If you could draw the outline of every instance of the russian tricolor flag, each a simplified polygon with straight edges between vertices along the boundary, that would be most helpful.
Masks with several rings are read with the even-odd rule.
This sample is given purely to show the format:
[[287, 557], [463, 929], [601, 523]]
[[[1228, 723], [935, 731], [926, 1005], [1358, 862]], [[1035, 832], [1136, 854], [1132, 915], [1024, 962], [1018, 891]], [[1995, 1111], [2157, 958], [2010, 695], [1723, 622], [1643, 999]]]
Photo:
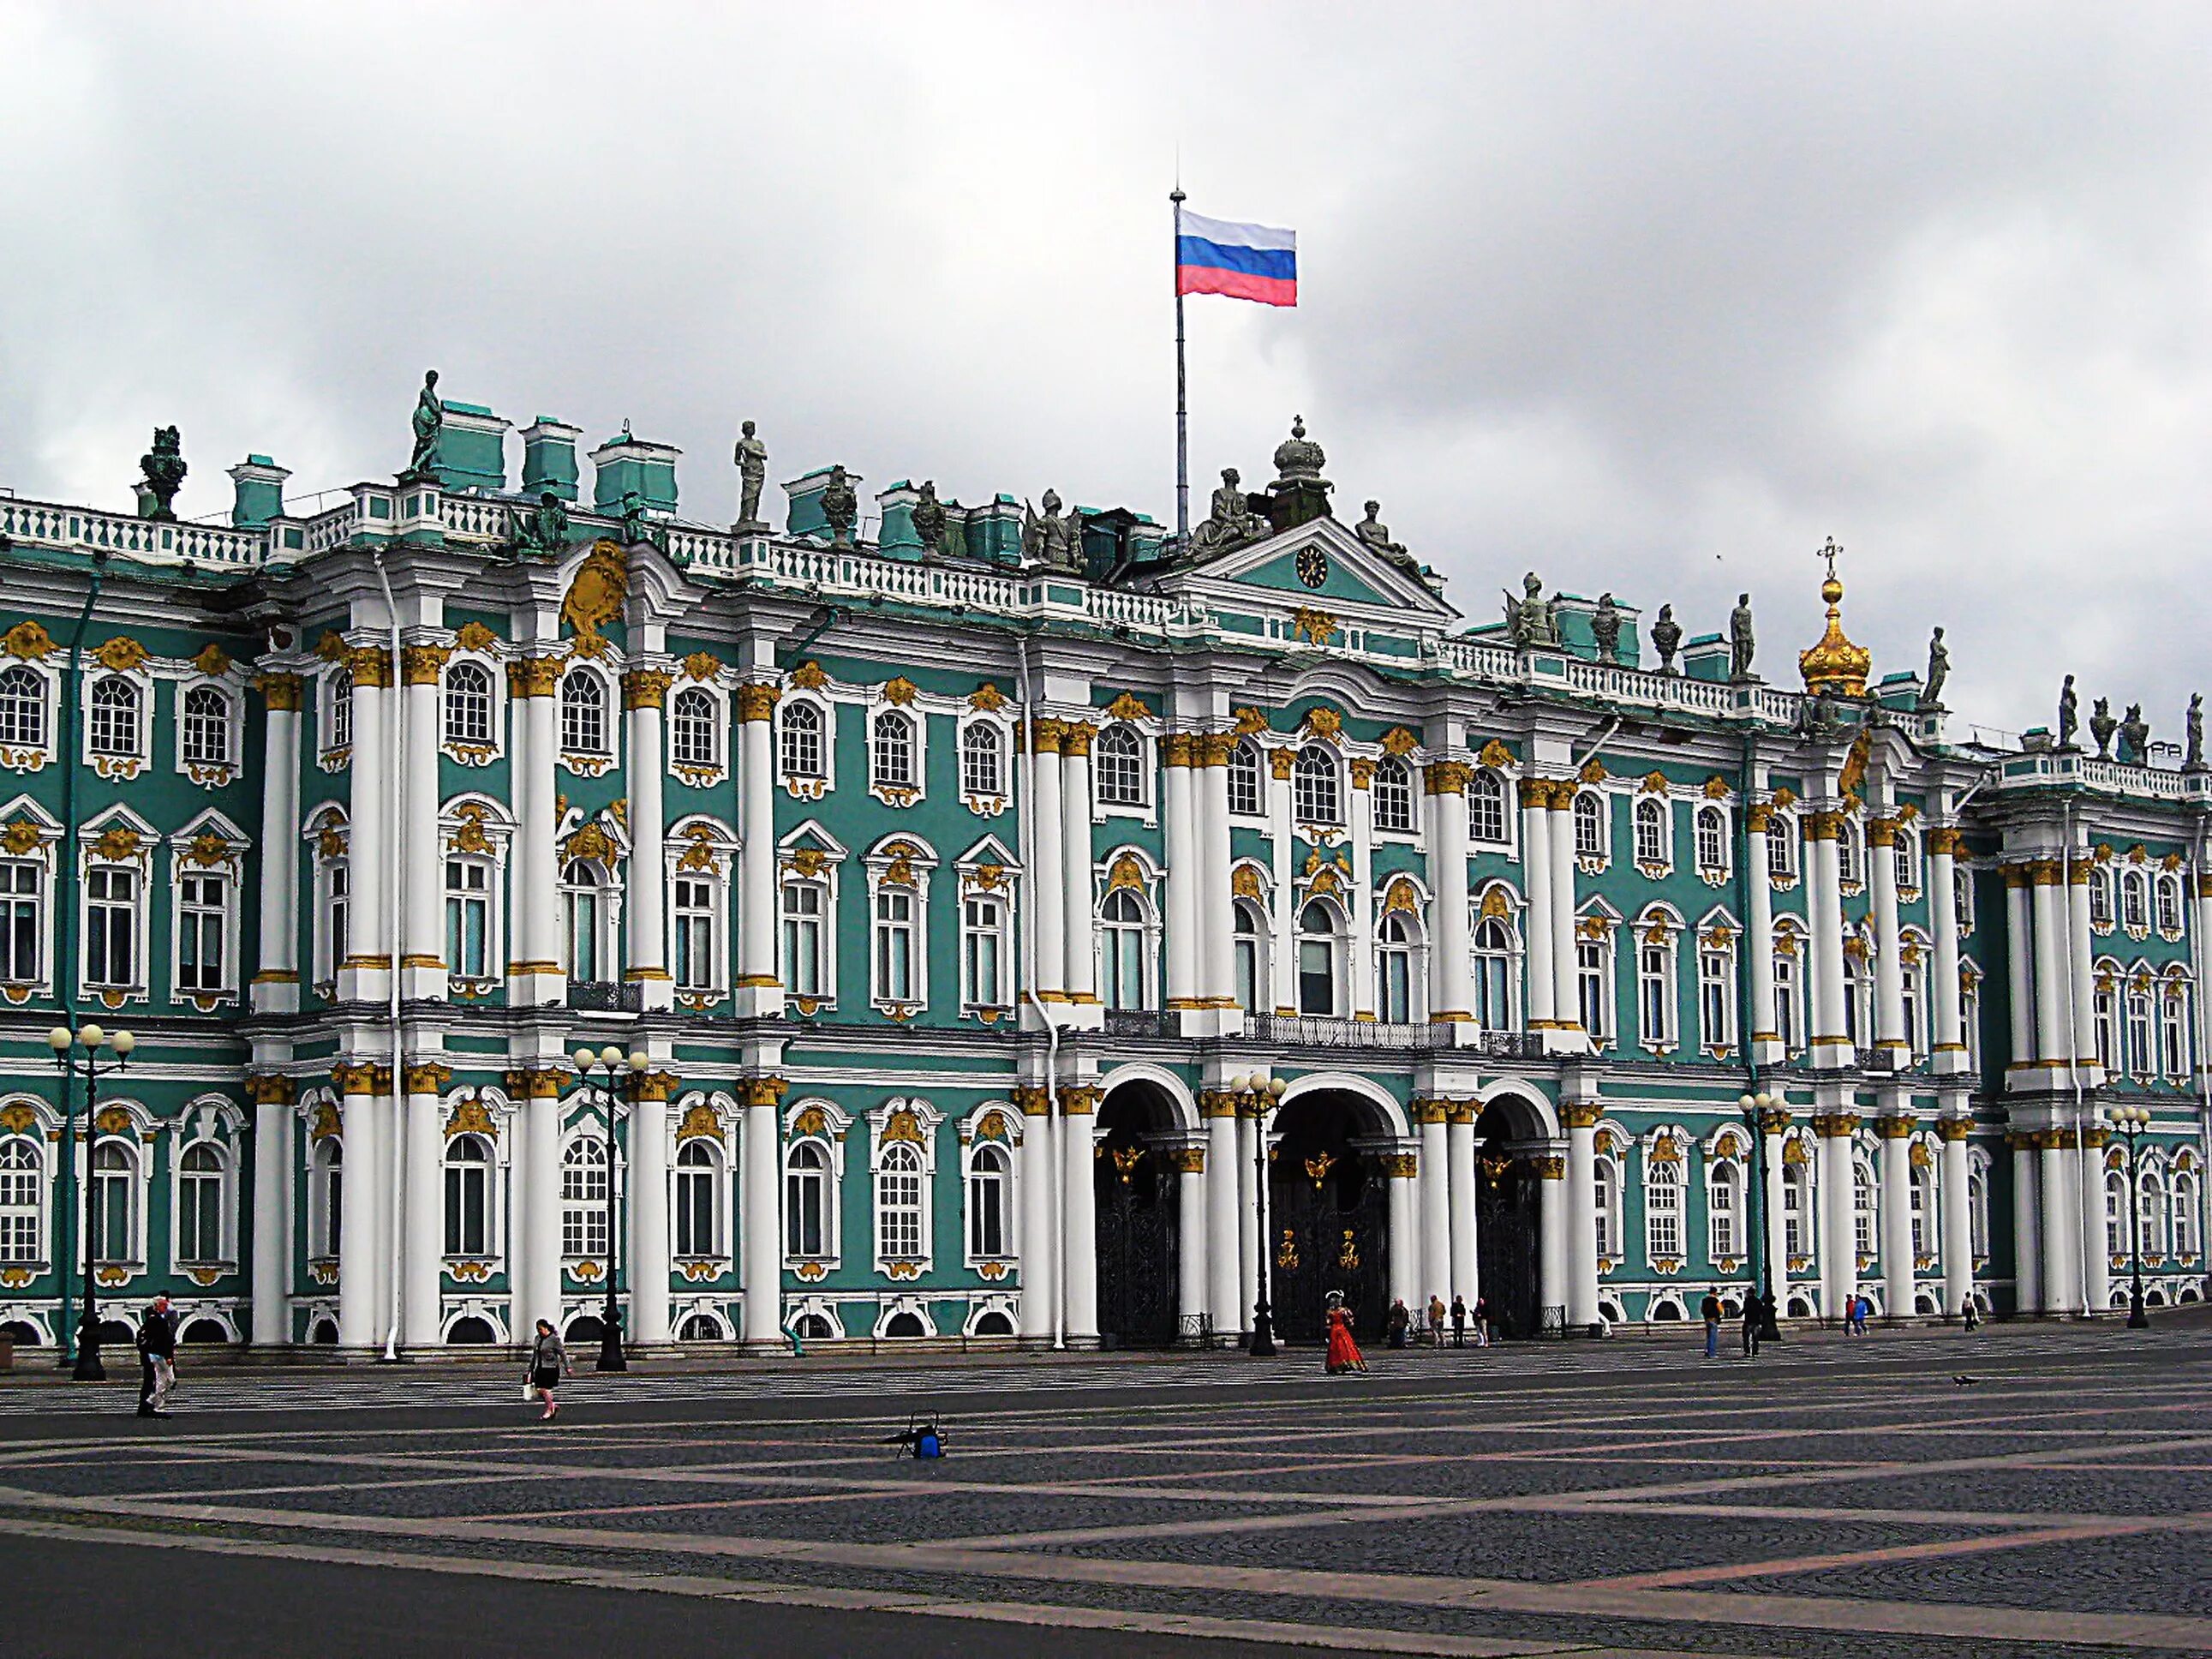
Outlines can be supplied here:
[[1216, 294], [1278, 306], [1294, 307], [1297, 302], [1295, 234], [1289, 230], [1215, 220], [1185, 212], [1179, 215], [1176, 261], [1177, 294]]

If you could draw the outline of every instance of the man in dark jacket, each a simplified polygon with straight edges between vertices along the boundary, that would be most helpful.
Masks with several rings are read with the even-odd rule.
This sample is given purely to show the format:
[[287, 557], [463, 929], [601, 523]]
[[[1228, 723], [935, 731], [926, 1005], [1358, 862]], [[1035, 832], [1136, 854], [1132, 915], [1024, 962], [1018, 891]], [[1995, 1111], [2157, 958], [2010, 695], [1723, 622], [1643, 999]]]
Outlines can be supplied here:
[[169, 1299], [166, 1294], [156, 1296], [144, 1310], [135, 1340], [142, 1367], [142, 1384], [137, 1412], [141, 1417], [163, 1417], [168, 1415], [164, 1405], [174, 1376], [175, 1322], [169, 1307]]
[[1705, 1334], [1705, 1357], [1709, 1359], [1717, 1357], [1718, 1334], [1723, 1314], [1723, 1305], [1718, 1297], [1709, 1291], [1703, 1298], [1700, 1307], [1700, 1316], [1704, 1323]]

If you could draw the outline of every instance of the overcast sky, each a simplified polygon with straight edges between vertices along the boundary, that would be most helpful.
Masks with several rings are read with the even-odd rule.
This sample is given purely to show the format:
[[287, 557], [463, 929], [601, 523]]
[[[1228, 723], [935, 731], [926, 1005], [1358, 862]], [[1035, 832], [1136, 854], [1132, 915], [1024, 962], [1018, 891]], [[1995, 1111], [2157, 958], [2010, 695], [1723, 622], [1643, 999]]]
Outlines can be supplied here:
[[1884, 671], [1921, 666], [1931, 623], [1948, 625], [1954, 709], [2000, 727], [2042, 723], [2064, 669], [2173, 736], [2201, 665], [2212, 418], [2212, 9], [2198, 6], [1008, 6], [117, 5], [0, 3], [0, 482], [24, 495], [125, 506], [153, 425], [179, 423], [191, 470], [179, 512], [224, 510], [228, 467], [251, 449], [275, 455], [301, 494], [398, 469], [423, 368], [455, 398], [678, 444], [685, 516], [732, 517], [736, 422], [758, 420], [776, 483], [837, 459], [878, 488], [910, 475], [962, 499], [1042, 492], [1174, 516], [1169, 191], [1178, 160], [1194, 210], [1297, 231], [1299, 308], [1193, 300], [1189, 315], [1194, 494], [1231, 464], [1257, 483], [1295, 411], [1324, 445], [1346, 517], [1366, 497], [1480, 621], [1524, 569], [1717, 629], [1740, 587], [1753, 590], [1765, 674], [1786, 681], [1819, 629], [1817, 546], [1844, 544], [1847, 623]]

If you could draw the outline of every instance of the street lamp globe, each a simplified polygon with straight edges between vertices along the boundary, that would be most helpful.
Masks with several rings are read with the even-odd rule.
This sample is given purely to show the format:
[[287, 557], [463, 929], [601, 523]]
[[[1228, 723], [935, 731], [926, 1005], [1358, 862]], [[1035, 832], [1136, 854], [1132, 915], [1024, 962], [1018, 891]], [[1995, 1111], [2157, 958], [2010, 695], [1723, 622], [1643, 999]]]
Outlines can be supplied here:
[[77, 1042], [87, 1049], [94, 1049], [103, 1046], [106, 1039], [106, 1034], [102, 1027], [95, 1023], [88, 1023], [81, 1028], [77, 1035]]
[[599, 1057], [601, 1063], [611, 1069], [622, 1064], [624, 1058], [623, 1050], [617, 1045], [608, 1044], [600, 1050]]
[[1284, 1079], [1279, 1077], [1270, 1077], [1266, 1083], [1266, 1091], [1275, 1100], [1279, 1101], [1286, 1091], [1287, 1085]]
[[1740, 1095], [1738, 1103], [1740, 1109], [1747, 1113], [1753, 1110], [1759, 1103], [1753, 1094], [1747, 1092]]
[[580, 1047], [573, 1052], [572, 1058], [580, 1073], [588, 1073], [595, 1061], [595, 1054], [588, 1047]]
[[631, 1071], [641, 1075], [648, 1071], [652, 1065], [651, 1055], [642, 1049], [633, 1049], [628, 1056], [627, 1063]]
[[58, 1056], [66, 1052], [75, 1039], [66, 1027], [58, 1026], [50, 1030], [46, 1039], [49, 1047]]
[[1771, 1092], [1762, 1090], [1754, 1097], [1754, 1104], [1762, 1110], [1772, 1108], [1778, 1103], [1778, 1097]]
[[126, 1029], [114, 1033], [111, 1040], [111, 1047], [118, 1056], [127, 1058], [135, 1048], [136, 1043], [135, 1034]]
[[1243, 1093], [1247, 1091], [1250, 1083], [1249, 1078], [1244, 1074], [1237, 1074], [1226, 1079], [1226, 1087], [1231, 1093]]

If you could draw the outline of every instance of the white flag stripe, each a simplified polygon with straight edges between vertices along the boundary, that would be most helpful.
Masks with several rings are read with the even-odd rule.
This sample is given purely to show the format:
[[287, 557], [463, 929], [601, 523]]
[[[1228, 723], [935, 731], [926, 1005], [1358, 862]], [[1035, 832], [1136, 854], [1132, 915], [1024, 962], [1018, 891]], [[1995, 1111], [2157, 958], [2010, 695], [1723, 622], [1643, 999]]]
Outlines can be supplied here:
[[1218, 245], [1265, 250], [1295, 251], [1295, 234], [1292, 230], [1211, 219], [1186, 210], [1180, 217], [1180, 234], [1198, 238]]

